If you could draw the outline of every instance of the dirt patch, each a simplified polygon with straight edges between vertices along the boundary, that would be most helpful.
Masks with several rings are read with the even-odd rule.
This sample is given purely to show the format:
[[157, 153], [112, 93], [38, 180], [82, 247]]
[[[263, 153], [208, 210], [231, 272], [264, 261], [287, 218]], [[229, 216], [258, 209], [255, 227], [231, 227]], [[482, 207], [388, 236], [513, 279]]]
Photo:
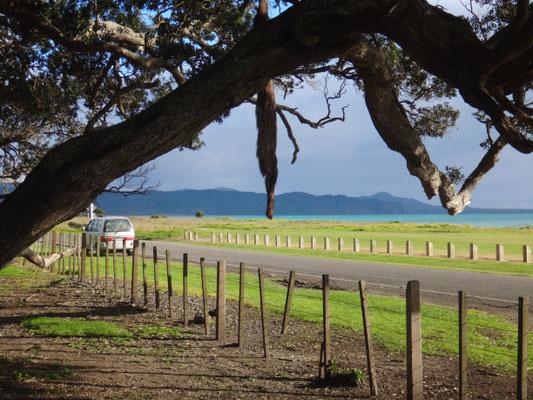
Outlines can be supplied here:
[[[62, 280], [52, 274], [38, 273], [33, 277], [0, 278], [0, 398], [5, 399], [218, 399], [329, 399], [356, 398], [405, 399], [405, 355], [376, 345], [379, 396], [370, 397], [366, 376], [359, 386], [326, 385], [317, 379], [321, 337], [320, 325], [291, 320], [287, 335], [281, 335], [281, 318], [271, 318], [269, 322], [270, 358], [263, 357], [260, 315], [257, 309], [247, 308], [242, 348], [237, 347], [237, 304], [229, 301], [227, 340], [214, 341], [214, 318], [209, 333], [205, 335], [200, 300], [192, 298], [190, 304], [191, 320], [187, 329], [183, 326], [180, 297], [175, 299], [175, 319], [168, 319], [167, 299], [162, 299], [163, 311], [154, 311], [154, 300], [151, 296], [147, 307], [136, 307], [129, 304], [129, 295], [105, 293], [101, 285], [97, 287], [71, 280]], [[33, 334], [22, 328], [21, 321], [37, 316], [110, 321], [133, 332], [133, 337], [113, 339], [72, 337], [66, 338], [46, 337]], [[457, 359], [453, 357], [432, 357], [424, 358], [424, 383], [426, 399], [457, 399]], [[513, 377], [499, 375], [497, 371], [471, 367], [469, 389], [474, 399], [514, 399], [515, 384]], [[339, 369], [357, 368], [365, 372], [366, 364], [363, 338], [359, 333], [332, 331], [332, 355]]]

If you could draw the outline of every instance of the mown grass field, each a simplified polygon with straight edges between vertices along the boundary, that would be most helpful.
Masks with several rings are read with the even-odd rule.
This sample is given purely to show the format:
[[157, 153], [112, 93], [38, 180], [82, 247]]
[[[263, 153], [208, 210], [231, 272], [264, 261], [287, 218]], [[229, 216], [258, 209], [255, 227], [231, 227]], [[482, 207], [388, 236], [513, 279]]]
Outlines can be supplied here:
[[[184, 230], [198, 232], [201, 240], [195, 243], [201, 245], [217, 246], [296, 255], [355, 260], [406, 265], [533, 276], [533, 264], [522, 263], [523, 245], [533, 246], [533, 229], [527, 228], [518, 229], [504, 228], [480, 228], [467, 225], [402, 223], [398, 222], [380, 223], [351, 223], [336, 221], [292, 221], [277, 219], [272, 221], [262, 220], [241, 220], [229, 218], [166, 218], [132, 217], [132, 221], [135, 227], [137, 238], [144, 239], [173, 240], [184, 240]], [[57, 226], [58, 230], [80, 233], [80, 227], [89, 221], [85, 218], [77, 218]], [[324, 238], [329, 237], [332, 251], [310, 250], [311, 236], [316, 237], [317, 249], [324, 249]], [[211, 243], [211, 235], [214, 231], [217, 239], [221, 232], [225, 241], [229, 232], [233, 243]], [[504, 245], [506, 262], [496, 262], [496, 244]], [[250, 235], [250, 244], [254, 234], [258, 234], [260, 246], [243, 245], [245, 233]], [[478, 260], [469, 260], [470, 243], [475, 243], [478, 247]], [[456, 259], [447, 259], [447, 242], [455, 244]], [[405, 244], [407, 240], [413, 242], [414, 256], [405, 256]], [[425, 257], [426, 241], [433, 242], [434, 257]], [[361, 252], [353, 253], [353, 238], [359, 239]], [[387, 239], [393, 241], [393, 254], [386, 254]], [[345, 251], [337, 252], [338, 238], [343, 238]], [[299, 235], [304, 237], [305, 249], [297, 249]], [[376, 240], [376, 253], [369, 252], [371, 239]], [[276, 234], [281, 237], [282, 247], [274, 247]], [[284, 248], [287, 235], [291, 237], [292, 248]], [[263, 246], [264, 234], [270, 237], [270, 246]], [[240, 245], [235, 244], [236, 233], [240, 234]]]

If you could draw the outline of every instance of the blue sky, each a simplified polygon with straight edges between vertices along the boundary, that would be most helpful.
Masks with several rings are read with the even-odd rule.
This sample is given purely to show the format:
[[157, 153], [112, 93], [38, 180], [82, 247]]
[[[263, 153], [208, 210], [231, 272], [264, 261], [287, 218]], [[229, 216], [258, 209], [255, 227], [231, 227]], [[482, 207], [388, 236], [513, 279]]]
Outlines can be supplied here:
[[[346, 121], [333, 123], [317, 130], [299, 124], [294, 118], [290, 118], [294, 132], [300, 147], [298, 159], [294, 165], [290, 164], [293, 149], [284, 127], [278, 117], [278, 149], [279, 175], [276, 193], [300, 191], [316, 194], [342, 194], [352, 196], [370, 195], [384, 190], [396, 196], [407, 197], [429, 202], [425, 196], [419, 181], [408, 173], [403, 157], [387, 148], [373, 127], [362, 98], [352, 87], [346, 94], [337, 104], [339, 113], [341, 106], [348, 104]], [[243, 191], [264, 192], [264, 186], [255, 155], [256, 131], [253, 105], [244, 104], [232, 111], [231, 116], [221, 124], [214, 123], [205, 129], [201, 138], [207, 145], [199, 151], [173, 151], [155, 160], [157, 169], [150, 174], [152, 183], [160, 182], [159, 190], [200, 189], [227, 187]], [[471, 207], [520, 208], [533, 208], [533, 156], [523, 155], [510, 148], [503, 151], [498, 164], [479, 184], [472, 197]], [[478, 144], [485, 139], [485, 128], [471, 117], [472, 110], [458, 98], [452, 102], [462, 113], [456, 126], [445, 139], [427, 139], [425, 143], [434, 162], [443, 170], [446, 165], [462, 166], [466, 176], [476, 166], [483, 153]], [[325, 111], [322, 93], [309, 87], [281, 103], [295, 106], [310, 119], [315, 120], [323, 116]], [[459, 1], [432, 1], [456, 12], [461, 8]], [[431, 204], [439, 204], [438, 200], [431, 200]]]

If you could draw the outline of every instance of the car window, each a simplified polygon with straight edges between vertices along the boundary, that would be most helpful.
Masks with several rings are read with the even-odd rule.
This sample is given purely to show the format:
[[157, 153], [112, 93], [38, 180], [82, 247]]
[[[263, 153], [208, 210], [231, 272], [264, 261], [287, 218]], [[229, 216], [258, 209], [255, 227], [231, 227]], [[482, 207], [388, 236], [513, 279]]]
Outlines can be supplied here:
[[94, 227], [94, 220], [92, 220], [87, 226], [85, 230], [89, 232], [92, 232]]
[[131, 225], [128, 220], [122, 219], [115, 219], [111, 220], [107, 220], [104, 227], [104, 232], [109, 232], [126, 231], [131, 230]]
[[96, 232], [102, 231], [101, 230], [103, 224], [103, 221], [101, 220], [94, 220], [93, 230], [91, 231]]

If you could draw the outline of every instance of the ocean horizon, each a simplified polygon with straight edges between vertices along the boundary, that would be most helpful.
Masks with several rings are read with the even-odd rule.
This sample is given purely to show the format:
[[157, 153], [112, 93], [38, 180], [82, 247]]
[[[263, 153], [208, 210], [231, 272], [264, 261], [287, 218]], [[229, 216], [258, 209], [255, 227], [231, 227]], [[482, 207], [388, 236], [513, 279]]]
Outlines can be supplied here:
[[[478, 227], [513, 228], [520, 228], [533, 227], [533, 213], [506, 213], [502, 214], [460, 214], [455, 216], [451, 216], [447, 214], [398, 214], [376, 215], [283, 215], [275, 216], [274, 219], [283, 220], [318, 220], [323, 221], [327, 220], [353, 222], [392, 222], [397, 221], [401, 222], [451, 224], [460, 225], [470, 225]], [[206, 215], [202, 218], [226, 218], [241, 219], [253, 219], [268, 220], [264, 215]], [[169, 215], [170, 218], [188, 218], [193, 217], [192, 215]]]

